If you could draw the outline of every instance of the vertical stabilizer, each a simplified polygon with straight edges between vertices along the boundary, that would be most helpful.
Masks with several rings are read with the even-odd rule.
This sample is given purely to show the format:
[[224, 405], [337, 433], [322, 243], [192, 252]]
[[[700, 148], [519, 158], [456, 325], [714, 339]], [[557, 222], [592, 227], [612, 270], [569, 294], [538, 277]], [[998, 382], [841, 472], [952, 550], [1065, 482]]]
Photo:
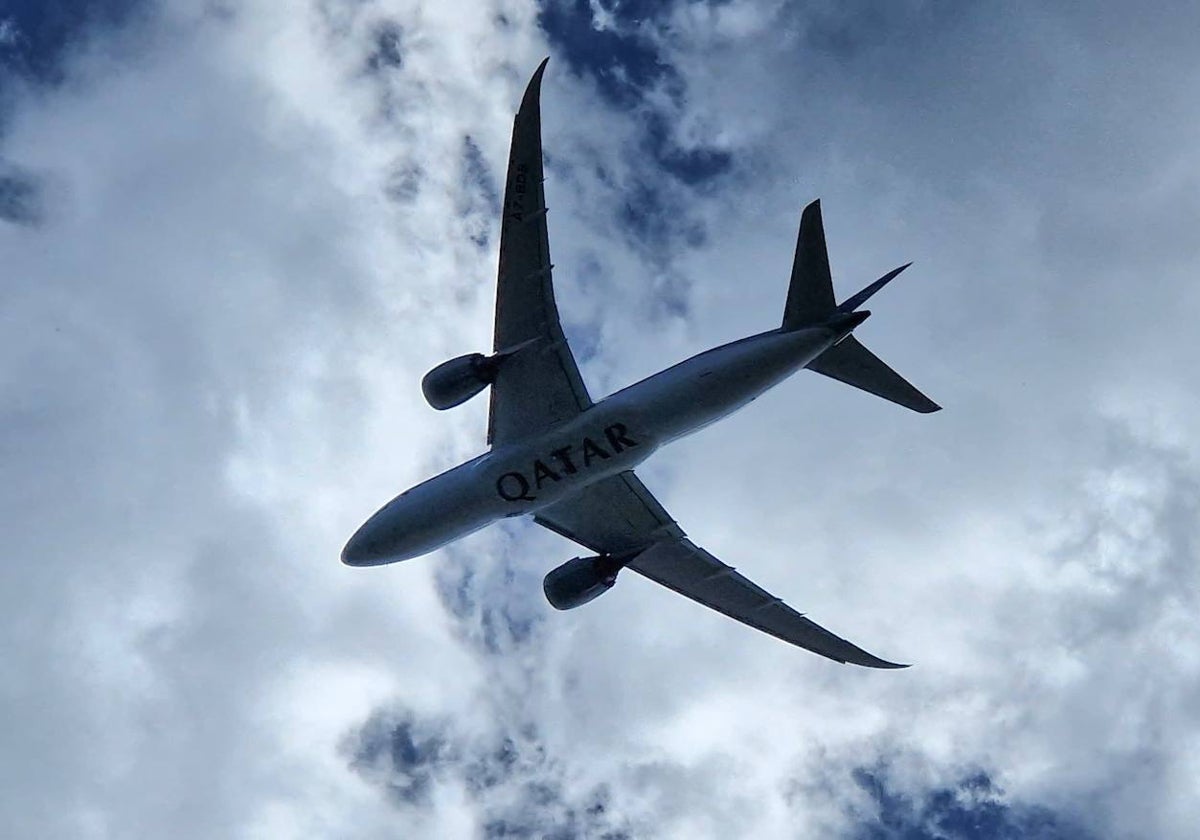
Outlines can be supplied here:
[[819, 198], [807, 206], [802, 214], [796, 251], [782, 326], [783, 330], [797, 329], [822, 323], [835, 313], [837, 308], [832, 287], [831, 274], [821, 213]]
[[782, 327], [786, 331], [821, 325], [845, 334], [840, 340], [807, 365], [809, 369], [921, 413], [937, 412], [940, 407], [904, 379], [848, 333], [871, 313], [858, 309], [912, 263], [895, 268], [837, 306], [834, 295], [820, 205], [818, 199], [807, 206], [802, 213], [797, 245]]

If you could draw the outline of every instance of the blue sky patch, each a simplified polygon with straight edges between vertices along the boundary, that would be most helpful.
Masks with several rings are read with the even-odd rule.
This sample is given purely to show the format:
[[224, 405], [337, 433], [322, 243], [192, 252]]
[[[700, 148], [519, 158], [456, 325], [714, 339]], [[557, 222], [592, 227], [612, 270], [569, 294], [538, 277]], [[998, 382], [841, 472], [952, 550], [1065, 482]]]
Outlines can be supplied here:
[[647, 145], [653, 157], [661, 167], [683, 183], [694, 186], [701, 186], [729, 170], [732, 165], [732, 157], [728, 151], [712, 147], [684, 148], [673, 142], [666, 117], [660, 113], [652, 113], [646, 123]]
[[545, 616], [543, 605], [529, 597], [529, 593], [538, 591], [539, 578], [527, 570], [518, 568], [507, 558], [491, 563], [480, 563], [477, 558], [452, 548], [435, 574], [438, 597], [460, 626], [465, 637], [475, 642], [484, 652], [493, 656], [510, 655], [537, 642], [539, 629]]
[[947, 787], [931, 790], [918, 799], [912, 799], [891, 787], [886, 766], [870, 769], [859, 768], [852, 773], [856, 784], [869, 795], [879, 810], [874, 817], [863, 822], [851, 836], [856, 840], [1093, 840], [1093, 836], [1068, 818], [1042, 806], [1010, 801], [988, 774], [981, 772], [968, 776]]
[[403, 31], [399, 24], [392, 21], [383, 21], [375, 29], [373, 35], [373, 47], [367, 59], [367, 70], [376, 73], [400, 69], [403, 65], [402, 39]]
[[[704, 232], [686, 211], [691, 202], [690, 190], [708, 188], [713, 181], [733, 168], [731, 154], [722, 148], [704, 145], [682, 146], [671, 131], [675, 108], [660, 102], [663, 91], [674, 106], [681, 106], [686, 98], [686, 84], [662, 53], [653, 29], [669, 6], [647, 2], [600, 2], [601, 14], [594, 14], [589, 0], [541, 0], [539, 23], [572, 72], [593, 79], [600, 94], [617, 108], [637, 113], [642, 130], [639, 142], [629, 151], [638, 182], [617, 219], [623, 231], [635, 242], [660, 252], [673, 243], [693, 247], [703, 241]], [[660, 99], [648, 96], [654, 91]]]
[[485, 249], [490, 248], [490, 234], [501, 209], [501, 199], [498, 185], [479, 148], [472, 137], [468, 135], [463, 140], [460, 200], [456, 211], [467, 223], [471, 240], [478, 247]]
[[602, 95], [620, 107], [632, 108], [640, 103], [645, 92], [672, 71], [662, 60], [657, 48], [646, 36], [623, 24], [635, 24], [642, 19], [624, 10], [625, 4], [604, 4], [617, 7], [614, 16], [617, 27], [598, 28], [588, 0], [541, 0], [538, 21], [552, 43], [558, 47], [573, 72], [595, 78]]
[[[597, 20], [587, 0], [543, 0], [538, 20], [551, 42], [558, 47], [571, 70], [577, 74], [594, 78], [601, 94], [616, 106], [632, 110], [652, 108], [645, 95], [653, 88], [664, 90], [677, 104], [686, 98], [686, 84], [672, 65], [666, 60], [647, 27], [653, 24], [653, 12], [669, 8], [661, 4], [640, 2], [609, 2], [599, 4], [612, 17], [603, 25]], [[730, 168], [731, 160], [728, 151], [714, 147], [682, 148], [672, 137], [668, 115], [651, 109], [646, 117], [644, 148], [661, 168], [686, 184], [695, 185], [722, 174]]]
[[143, 0], [9, 0], [0, 9], [0, 26], [5, 34], [0, 40], [0, 88], [5, 74], [13, 74], [37, 82], [55, 84], [62, 81], [62, 60], [71, 47], [85, 38], [90, 29], [100, 27], [117, 27], [127, 22], [138, 9], [144, 6]]
[[432, 805], [431, 792], [436, 785], [461, 781], [468, 796], [476, 802], [483, 817], [483, 836], [489, 838], [564, 838], [593, 837], [617, 840], [631, 836], [620, 827], [621, 820], [612, 813], [610, 790], [604, 784], [590, 789], [577, 799], [564, 788], [559, 764], [549, 756], [535, 725], [517, 723], [492, 742], [475, 740], [455, 730], [450, 720], [422, 718], [407, 711], [376, 713], [343, 744], [352, 768], [381, 787], [397, 805], [425, 807]]
[[384, 193], [389, 200], [401, 204], [408, 204], [414, 202], [419, 196], [424, 173], [421, 167], [417, 164], [409, 162], [396, 162], [388, 173], [384, 186]]
[[411, 804], [426, 803], [440, 767], [451, 759], [451, 746], [445, 736], [441, 725], [420, 721], [408, 716], [392, 719], [383, 715], [376, 715], [367, 722], [350, 745], [351, 765], [356, 771], [377, 777], [389, 795], [400, 802]]

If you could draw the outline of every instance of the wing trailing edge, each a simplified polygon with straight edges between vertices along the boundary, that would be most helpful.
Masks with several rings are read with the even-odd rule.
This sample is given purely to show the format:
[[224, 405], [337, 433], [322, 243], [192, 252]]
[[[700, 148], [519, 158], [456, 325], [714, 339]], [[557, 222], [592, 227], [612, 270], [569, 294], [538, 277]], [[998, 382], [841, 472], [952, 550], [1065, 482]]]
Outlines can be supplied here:
[[538, 511], [535, 522], [604, 556], [632, 555], [626, 562], [625, 568], [715, 611], [755, 629], [838, 662], [873, 668], [889, 669], [909, 666], [881, 659], [825, 629], [686, 538], [679, 526], [631, 470], [599, 481], [574, 496]]

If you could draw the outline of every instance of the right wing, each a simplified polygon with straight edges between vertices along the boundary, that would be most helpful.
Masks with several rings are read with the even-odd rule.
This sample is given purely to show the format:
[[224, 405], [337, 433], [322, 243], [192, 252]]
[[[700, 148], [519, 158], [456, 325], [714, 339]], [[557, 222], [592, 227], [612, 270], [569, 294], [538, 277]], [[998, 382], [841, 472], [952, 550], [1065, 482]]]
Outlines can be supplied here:
[[562, 331], [553, 291], [544, 195], [540, 116], [540, 83], [547, 62], [543, 61], [530, 81], [514, 122], [502, 217], [494, 342], [494, 352], [513, 351], [502, 363], [492, 387], [487, 443], [498, 446], [539, 432], [586, 410], [592, 403]]
[[534, 521], [600, 554], [618, 555], [641, 549], [627, 567], [680, 594], [736, 620], [775, 637], [840, 662], [876, 668], [907, 667], [880, 659], [821, 627], [704, 550], [693, 544], [631, 470], [596, 482], [577, 495], [538, 511]]

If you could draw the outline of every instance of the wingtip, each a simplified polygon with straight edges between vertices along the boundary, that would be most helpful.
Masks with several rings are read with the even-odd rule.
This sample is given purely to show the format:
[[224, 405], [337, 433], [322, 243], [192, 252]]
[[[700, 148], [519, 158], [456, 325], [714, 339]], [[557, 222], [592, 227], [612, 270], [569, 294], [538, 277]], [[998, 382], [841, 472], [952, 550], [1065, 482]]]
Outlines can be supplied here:
[[894, 663], [864, 652], [865, 656], [847, 660], [845, 664], [851, 664], [871, 668], [884, 670], [901, 669], [905, 669], [911, 667], [911, 663], [907, 664], [903, 663]]
[[522, 99], [521, 110], [525, 110], [525, 108], [538, 103], [540, 95], [540, 90], [542, 78], [550, 57], [548, 56], [542, 60], [534, 72], [528, 84]]
[[550, 57], [546, 56], [538, 65], [531, 78], [528, 88], [532, 90], [540, 88], [540, 84]]
[[910, 664], [896, 663], [881, 658], [847, 641], [845, 647], [837, 659], [845, 664], [849, 664], [878, 669], [901, 669], [910, 667]]

